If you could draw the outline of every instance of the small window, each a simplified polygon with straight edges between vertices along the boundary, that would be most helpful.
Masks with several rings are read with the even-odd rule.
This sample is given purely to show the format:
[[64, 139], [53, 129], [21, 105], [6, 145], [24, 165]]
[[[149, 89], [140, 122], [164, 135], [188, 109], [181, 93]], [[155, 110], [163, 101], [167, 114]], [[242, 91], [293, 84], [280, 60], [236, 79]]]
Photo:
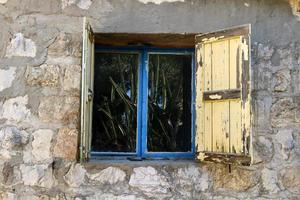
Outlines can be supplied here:
[[142, 47], [143, 48], [129, 47], [126, 49], [119, 47], [110, 47], [96, 46], [94, 68], [93, 110], [91, 144], [91, 156], [113, 156], [160, 157], [165, 158], [181, 156], [184, 157], [193, 157], [192, 116], [192, 71], [193, 49], [166, 49]]
[[[91, 27], [85, 19], [84, 27], [83, 46], [81, 124], [81, 136], [80, 155], [81, 161], [87, 160], [92, 156], [116, 156], [142, 158], [195, 158], [202, 161], [208, 161], [230, 163], [249, 164], [251, 160], [251, 116], [250, 59], [250, 26], [248, 25], [207, 34], [124, 34], [120, 33], [112, 34], [93, 34]], [[96, 39], [97, 46], [93, 46]]]
[[147, 132], [147, 151], [152, 152], [192, 152], [192, 136], [191, 132], [192, 118], [192, 109], [191, 105], [192, 99], [191, 95], [192, 91], [191, 83], [192, 77], [192, 55], [190, 54], [181, 55], [171, 54], [163, 54], [153, 53], [148, 55], [149, 60], [148, 71], [148, 97]]
[[94, 87], [92, 133], [92, 152], [135, 152], [137, 145], [137, 122], [138, 112], [137, 108], [138, 100], [138, 88], [139, 78], [138, 74], [139, 70], [139, 55], [135, 53], [117, 53], [95, 52]]

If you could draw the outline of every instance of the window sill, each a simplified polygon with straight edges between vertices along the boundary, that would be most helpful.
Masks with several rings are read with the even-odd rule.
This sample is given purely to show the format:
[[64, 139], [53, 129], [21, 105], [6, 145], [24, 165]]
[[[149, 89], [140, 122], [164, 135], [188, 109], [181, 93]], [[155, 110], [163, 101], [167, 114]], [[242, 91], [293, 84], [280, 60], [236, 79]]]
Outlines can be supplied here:
[[133, 167], [154, 166], [168, 166], [177, 167], [190, 165], [199, 164], [196, 160], [192, 159], [158, 159], [150, 160], [148, 159], [140, 161], [132, 161], [125, 159], [127, 158], [121, 159], [108, 159], [110, 158], [105, 159], [101, 159], [95, 158], [96, 159], [92, 159], [88, 162], [83, 165], [87, 168], [95, 169], [98, 168], [105, 168], [110, 166], [119, 167], [126, 167], [124, 166]]

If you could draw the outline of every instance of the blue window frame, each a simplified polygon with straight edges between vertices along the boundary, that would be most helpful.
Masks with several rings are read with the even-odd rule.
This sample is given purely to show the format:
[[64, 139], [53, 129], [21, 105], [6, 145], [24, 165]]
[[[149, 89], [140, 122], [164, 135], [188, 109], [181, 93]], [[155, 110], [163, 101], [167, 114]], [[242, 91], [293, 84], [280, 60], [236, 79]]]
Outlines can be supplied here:
[[[139, 72], [138, 90], [137, 121], [137, 137], [136, 152], [101, 152], [91, 151], [91, 156], [95, 158], [96, 157], [102, 157], [106, 156], [115, 157], [124, 157], [122, 156], [130, 157], [155, 158], [193, 158], [195, 154], [195, 88], [195, 48], [165, 48], [143, 47], [117, 47], [95, 46], [95, 53], [100, 53], [104, 52], [107, 53], [134, 53], [139, 55], [139, 66], [138, 68]], [[184, 152], [149, 152], [147, 149], [147, 128], [148, 106], [148, 71], [149, 55], [152, 54], [160, 54], [183, 55], [191, 55], [191, 78], [191, 119], [191, 146], [190, 151]]]

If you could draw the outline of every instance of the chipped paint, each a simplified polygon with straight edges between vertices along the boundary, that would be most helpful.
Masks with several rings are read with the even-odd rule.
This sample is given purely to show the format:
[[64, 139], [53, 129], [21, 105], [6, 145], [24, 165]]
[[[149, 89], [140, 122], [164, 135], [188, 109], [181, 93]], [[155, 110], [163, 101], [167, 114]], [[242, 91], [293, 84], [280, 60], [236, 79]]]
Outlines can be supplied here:
[[206, 157], [204, 152], [200, 152], [198, 155], [198, 159], [202, 161], [204, 161], [205, 157]]
[[214, 100], [217, 99], [222, 99], [222, 96], [217, 94], [213, 95], [209, 95], [209, 98]]
[[224, 36], [218, 36], [220, 37], [216, 37], [204, 38], [203, 37], [202, 42], [206, 43], [207, 42], [208, 43], [216, 41], [224, 38]]
[[244, 60], [248, 61], [248, 57], [249, 57], [248, 53], [249, 47], [245, 38], [243, 36], [242, 39], [242, 43], [240, 45], [240, 49], [244, 54]]

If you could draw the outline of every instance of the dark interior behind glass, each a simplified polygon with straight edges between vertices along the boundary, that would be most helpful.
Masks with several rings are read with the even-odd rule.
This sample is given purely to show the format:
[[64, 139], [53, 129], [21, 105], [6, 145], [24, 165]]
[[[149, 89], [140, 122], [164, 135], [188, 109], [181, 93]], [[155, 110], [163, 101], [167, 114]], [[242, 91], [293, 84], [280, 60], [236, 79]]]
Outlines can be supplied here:
[[94, 83], [94, 101], [93, 105], [92, 140], [92, 151], [105, 152], [136, 152], [136, 147], [137, 114], [137, 100], [138, 78], [138, 64], [139, 56], [138, 54], [120, 53], [96, 53], [95, 56]]
[[191, 56], [188, 55], [149, 54], [149, 59], [148, 104], [148, 122], [147, 147], [149, 152], [186, 152], [191, 151], [191, 73]]
[[[93, 118], [92, 127], [92, 151], [101, 152], [136, 152], [137, 138], [137, 103], [138, 95], [147, 95], [146, 90], [142, 94], [138, 94], [138, 78], [139, 54], [129, 53], [101, 53], [97, 52], [95, 56], [94, 84]], [[147, 148], [148, 152], [191, 152], [191, 145], [191, 65], [192, 59], [191, 55], [161, 54], [149, 54], [148, 77], [148, 97]]]

